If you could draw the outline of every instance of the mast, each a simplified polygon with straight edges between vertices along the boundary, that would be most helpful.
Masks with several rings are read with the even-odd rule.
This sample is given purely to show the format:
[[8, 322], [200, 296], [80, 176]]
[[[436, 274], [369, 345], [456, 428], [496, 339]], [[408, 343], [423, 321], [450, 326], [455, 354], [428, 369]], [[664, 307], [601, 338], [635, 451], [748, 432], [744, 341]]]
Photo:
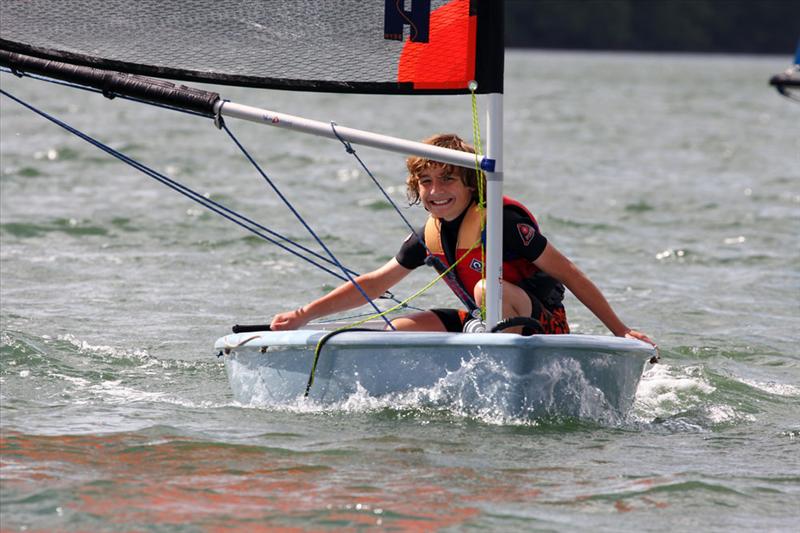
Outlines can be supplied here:
[[503, 229], [502, 225], [503, 169], [502, 161], [503, 137], [503, 93], [493, 93], [488, 95], [488, 104], [486, 117], [487, 123], [487, 150], [486, 159], [494, 161], [494, 170], [486, 173], [487, 182], [486, 271], [486, 287], [485, 291], [486, 313], [486, 324], [487, 330], [491, 330], [502, 318], [502, 267]]

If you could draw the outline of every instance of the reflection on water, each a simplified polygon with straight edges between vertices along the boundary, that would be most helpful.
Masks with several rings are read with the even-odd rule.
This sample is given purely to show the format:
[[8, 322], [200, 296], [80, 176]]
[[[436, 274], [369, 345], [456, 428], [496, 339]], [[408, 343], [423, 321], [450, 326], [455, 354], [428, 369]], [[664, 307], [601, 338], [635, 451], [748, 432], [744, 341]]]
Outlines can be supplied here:
[[[368, 526], [433, 529], [462, 525], [481, 511], [475, 506], [484, 501], [522, 501], [539, 496], [539, 489], [520, 490], [518, 475], [504, 480], [485, 477], [469, 468], [436, 468], [420, 480], [414, 471], [407, 470], [401, 455], [414, 456], [414, 451], [399, 449], [390, 480], [383, 477], [378, 485], [367, 467], [353, 471], [349, 464], [354, 453], [343, 450], [319, 454], [264, 447], [203, 442], [164, 434], [154, 438], [139, 434], [119, 434], [107, 436], [35, 436], [11, 432], [3, 434], [0, 446], [3, 455], [4, 501], [24, 505], [24, 515], [53, 515], [50, 524], [86, 520], [104, 529], [117, 526], [148, 527], [197, 524], [205, 528], [310, 526], [354, 528]], [[455, 495], [469, 485], [485, 494], [462, 503]], [[25, 522], [17, 518], [4, 524], [8, 528]], [[31, 494], [30, 490], [45, 483], [48, 489]]]

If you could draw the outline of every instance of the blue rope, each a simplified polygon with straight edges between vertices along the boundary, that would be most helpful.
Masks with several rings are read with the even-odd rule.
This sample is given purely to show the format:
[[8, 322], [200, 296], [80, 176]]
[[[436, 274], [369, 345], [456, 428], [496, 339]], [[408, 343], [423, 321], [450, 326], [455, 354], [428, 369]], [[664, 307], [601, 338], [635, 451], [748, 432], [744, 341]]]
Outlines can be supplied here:
[[238, 218], [289, 243], [326, 261], [333, 264], [330, 260], [251, 220], [179, 183], [89, 136], [47, 113], [36, 108], [4, 90], [0, 89], [0, 93], [6, 96], [35, 113], [50, 121], [114, 157], [140, 171], [194, 201], [267, 241], [308, 262], [343, 281], [348, 281], [345, 277], [333, 271], [249, 226], [233, 217]]
[[[314, 265], [342, 281], [351, 281], [371, 305], [379, 312], [381, 312], [352, 277], [360, 274], [343, 266], [314, 233], [280, 193], [225, 125], [219, 116], [220, 123], [251, 162], [306, 227], [312, 235], [333, 259], [332, 260], [212, 200], [206, 198], [198, 193], [128, 157], [44, 112], [3, 91], [3, 93], [27, 108], [60, 126], [104, 151], [158, 181], [269, 242]], [[331, 265], [336, 266], [345, 272], [346, 277], [338, 274], [293, 250], [224, 214], [220, 210], [224, 211], [298, 248]], [[101, 90], [74, 83], [0, 67], [0, 72], [11, 73], [21, 78], [26, 77], [54, 84], [106, 95]], [[143, 104], [206, 118], [204, 114], [169, 105], [152, 102], [129, 96], [116, 94], [112, 96]], [[401, 303], [389, 290], [379, 297]], [[405, 304], [404, 307], [414, 308]], [[387, 324], [392, 325], [384, 318]]]
[[[348, 280], [361, 294], [370, 305], [374, 308], [377, 313], [383, 313], [366, 293], [359, 283], [353, 278], [348, 270], [341, 263], [292, 205], [258, 164], [223, 121], [221, 121], [220, 125], [267, 183], [285, 204], [298, 220], [306, 229], [329, 256], [344, 273]], [[395, 329], [390, 320], [383, 315], [380, 315], [386, 323], [393, 331]]]
[[337, 138], [344, 146], [348, 154], [352, 154], [375, 184], [389, 203], [395, 210], [411, 231], [417, 236], [430, 256], [430, 251], [424, 241], [424, 239], [419, 238], [420, 236], [385, 190], [380, 184], [366, 165], [358, 155], [352, 145], [340, 136], [336, 129], [336, 124], [331, 121], [331, 127], [334, 134]]
[[[397, 205], [391, 198], [356, 152], [352, 145], [340, 136], [336, 129], [336, 124], [331, 121], [331, 127], [334, 134], [344, 146], [347, 153], [352, 154], [386, 199], [417, 238], [418, 242], [422, 244], [427, 253], [426, 264], [434, 267], [439, 273], [443, 273], [447, 268], [442, 261], [433, 254], [425, 242], [425, 240], [413, 227], [402, 213]], [[472, 297], [461, 285], [455, 276], [452, 272], [443, 278], [445, 282], [468, 309], [472, 311], [478, 307], [475, 303]]]

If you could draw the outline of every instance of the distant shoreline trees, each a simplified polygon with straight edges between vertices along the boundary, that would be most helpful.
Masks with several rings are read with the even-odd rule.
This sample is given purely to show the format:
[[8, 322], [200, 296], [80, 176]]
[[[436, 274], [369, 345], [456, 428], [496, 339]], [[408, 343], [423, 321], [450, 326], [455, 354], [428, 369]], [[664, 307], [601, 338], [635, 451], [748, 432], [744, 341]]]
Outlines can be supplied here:
[[793, 54], [800, 35], [800, 0], [505, 0], [506, 46], [515, 47], [571, 49], [739, 53], [748, 54]]

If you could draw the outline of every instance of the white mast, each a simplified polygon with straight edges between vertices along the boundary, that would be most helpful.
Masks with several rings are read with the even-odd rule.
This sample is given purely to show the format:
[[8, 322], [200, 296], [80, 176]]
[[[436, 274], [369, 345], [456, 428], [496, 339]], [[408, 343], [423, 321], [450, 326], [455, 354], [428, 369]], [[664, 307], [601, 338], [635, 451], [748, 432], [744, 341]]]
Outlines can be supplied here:
[[486, 172], [487, 182], [486, 200], [487, 206], [486, 249], [486, 290], [485, 294], [486, 310], [486, 324], [487, 330], [491, 330], [502, 318], [502, 260], [503, 230], [502, 226], [503, 168], [502, 164], [503, 150], [503, 95], [499, 93], [488, 94], [487, 121], [487, 144], [486, 155], [487, 159], [494, 160], [494, 171]]

